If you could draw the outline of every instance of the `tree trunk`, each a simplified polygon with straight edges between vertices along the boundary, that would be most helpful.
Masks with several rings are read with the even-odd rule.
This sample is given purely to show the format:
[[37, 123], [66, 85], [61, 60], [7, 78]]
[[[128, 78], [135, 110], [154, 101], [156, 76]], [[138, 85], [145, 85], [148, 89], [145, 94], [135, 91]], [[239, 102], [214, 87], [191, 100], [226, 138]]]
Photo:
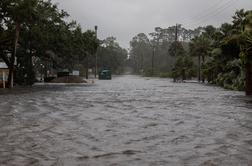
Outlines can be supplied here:
[[90, 78], [89, 77], [89, 70], [88, 72], [89, 68], [89, 58], [87, 54], [86, 59], [86, 79]]
[[199, 54], [198, 59], [198, 82], [202, 81], [201, 80], [201, 58]]
[[245, 85], [246, 91], [246, 95], [252, 95], [252, 64], [251, 66], [252, 57], [251, 59], [248, 55], [248, 59], [246, 60], [248, 60], [245, 65], [246, 79]]
[[28, 45], [29, 49], [28, 47], [29, 50], [28, 59], [29, 57], [28, 62], [29, 60], [28, 64], [27, 79], [27, 83], [28, 85], [32, 85], [33, 84], [35, 79], [35, 75], [33, 67], [32, 58], [33, 54], [32, 56], [32, 47], [31, 42], [32, 38], [31, 40], [32, 37], [31, 30], [29, 30]]
[[[202, 59], [202, 66], [204, 66], [205, 62], [205, 56], [203, 54]], [[205, 77], [203, 73], [202, 75], [202, 83], [206, 82], [205, 81]]]
[[13, 81], [14, 67], [15, 59], [17, 51], [17, 47], [19, 39], [20, 31], [20, 23], [18, 22], [16, 22], [15, 35], [14, 46], [12, 54], [10, 59], [10, 63], [8, 67], [9, 69], [8, 83], [7, 84], [8, 88], [13, 88]]
[[[143, 59], [143, 53], [141, 53], [141, 72], [142, 72], [142, 71], [144, 67], [142, 66], [144, 66]], [[141, 73], [141, 74], [142, 74], [142, 73]]]
[[154, 74], [154, 60], [155, 52], [155, 48], [153, 47], [152, 60], [152, 64], [151, 71], [152, 77]]
[[184, 68], [182, 70], [182, 81], [186, 80], [186, 76], [185, 72], [186, 72]]

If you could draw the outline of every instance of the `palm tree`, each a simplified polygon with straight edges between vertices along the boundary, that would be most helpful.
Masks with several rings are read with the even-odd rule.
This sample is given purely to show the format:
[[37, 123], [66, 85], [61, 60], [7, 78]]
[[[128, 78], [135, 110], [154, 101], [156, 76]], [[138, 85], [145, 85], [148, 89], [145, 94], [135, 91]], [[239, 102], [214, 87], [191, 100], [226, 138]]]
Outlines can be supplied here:
[[247, 11], [246, 14], [243, 25], [242, 30], [240, 37], [241, 46], [241, 56], [244, 60], [245, 64], [246, 82], [245, 81], [246, 91], [246, 95], [252, 95], [252, 11]]
[[198, 37], [193, 38], [189, 45], [190, 49], [190, 52], [191, 56], [197, 56], [198, 58], [198, 79], [199, 83], [202, 79], [202, 82], [204, 82], [206, 77], [202, 76], [201, 68], [202, 70], [202, 65], [206, 64], [205, 63], [205, 57], [209, 54], [210, 46], [210, 40], [206, 37], [202, 35]]

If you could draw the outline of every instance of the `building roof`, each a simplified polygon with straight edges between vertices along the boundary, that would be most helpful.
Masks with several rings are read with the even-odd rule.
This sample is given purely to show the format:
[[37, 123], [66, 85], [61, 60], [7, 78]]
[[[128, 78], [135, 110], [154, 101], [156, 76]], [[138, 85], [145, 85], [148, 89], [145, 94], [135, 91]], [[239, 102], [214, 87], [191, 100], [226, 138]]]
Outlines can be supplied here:
[[2, 62], [0, 62], [0, 69], [8, 69], [8, 65], [7, 67], [6, 63]]

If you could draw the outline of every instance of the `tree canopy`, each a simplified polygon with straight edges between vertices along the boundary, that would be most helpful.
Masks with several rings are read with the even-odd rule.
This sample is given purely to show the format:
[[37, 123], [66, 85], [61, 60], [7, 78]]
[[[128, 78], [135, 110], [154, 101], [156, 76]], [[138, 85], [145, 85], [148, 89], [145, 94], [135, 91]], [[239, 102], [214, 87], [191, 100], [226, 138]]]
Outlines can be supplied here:
[[[83, 32], [82, 28], [75, 21], [67, 22], [66, 17], [70, 16], [64, 10], [60, 10], [57, 6], [50, 1], [38, 0], [4, 0], [0, 2], [0, 55], [11, 71], [9, 75], [9, 87], [12, 78], [13, 78], [12, 74], [15, 73], [15, 82], [21, 84], [32, 84], [35, 80], [35, 76], [37, 71], [43, 72], [47, 76], [52, 69], [64, 69], [66, 68], [70, 70], [76, 68], [80, 64], [84, 65], [84, 60], [87, 61], [86, 57], [91, 56], [94, 60], [94, 55], [98, 47], [99, 42], [96, 37], [95, 32], [90, 30]], [[94, 67], [94, 64], [89, 65]], [[86, 66], [87, 69], [90, 66]]]

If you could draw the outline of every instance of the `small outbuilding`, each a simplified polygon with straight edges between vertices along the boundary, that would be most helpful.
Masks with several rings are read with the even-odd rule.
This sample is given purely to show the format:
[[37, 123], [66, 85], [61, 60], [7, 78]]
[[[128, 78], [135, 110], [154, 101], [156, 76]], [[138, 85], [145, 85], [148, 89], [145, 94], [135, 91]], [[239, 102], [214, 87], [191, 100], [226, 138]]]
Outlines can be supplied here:
[[0, 62], [0, 88], [5, 88], [6, 86], [7, 81], [8, 79], [9, 71], [8, 67], [4, 62]]

